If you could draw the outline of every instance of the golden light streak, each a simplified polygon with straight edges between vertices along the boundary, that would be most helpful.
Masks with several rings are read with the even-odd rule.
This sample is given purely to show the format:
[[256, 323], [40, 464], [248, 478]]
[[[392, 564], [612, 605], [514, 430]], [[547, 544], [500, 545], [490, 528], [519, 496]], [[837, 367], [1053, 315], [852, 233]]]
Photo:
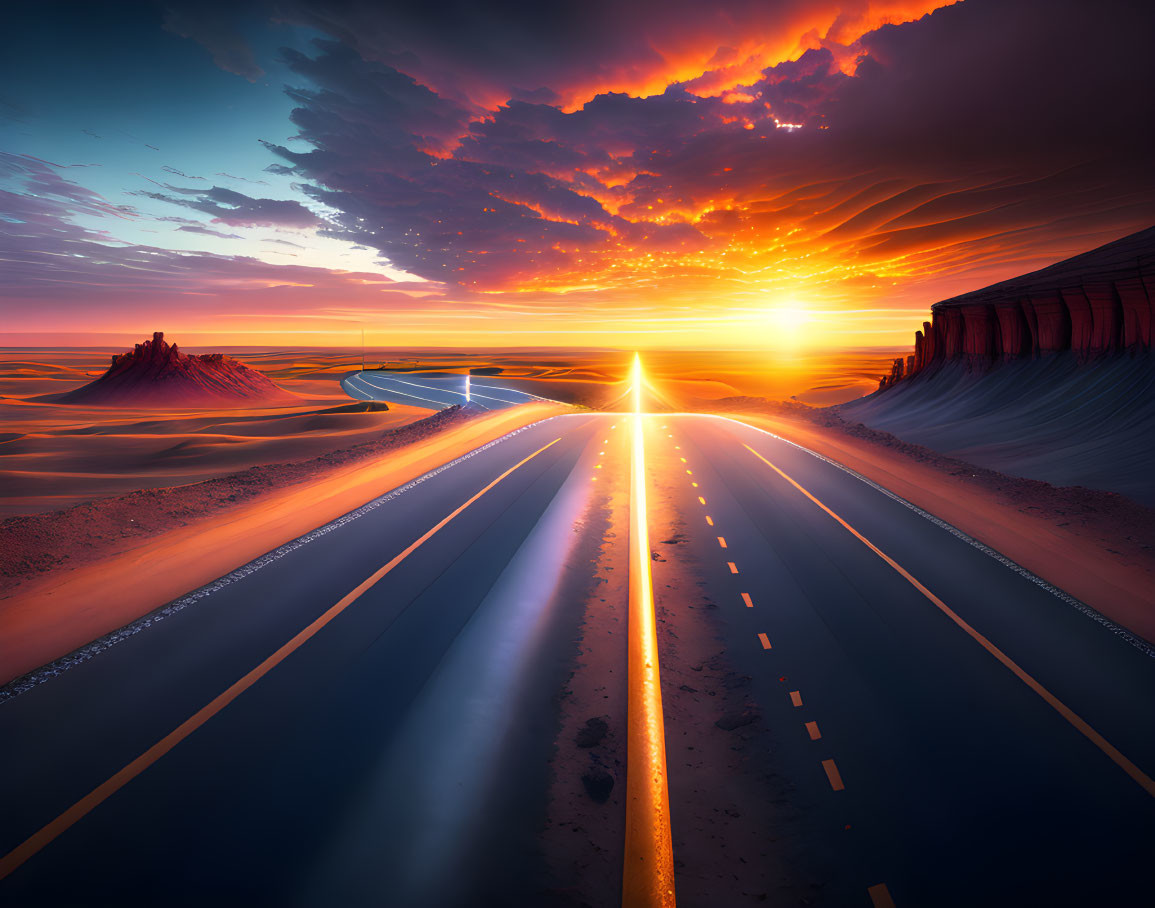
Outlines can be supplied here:
[[624, 908], [671, 908], [675, 905], [674, 872], [661, 695], [648, 530], [642, 392], [643, 377], [640, 356], [636, 355], [632, 369], [634, 413], [632, 417], [633, 441], [631, 487], [630, 562], [629, 585], [626, 828], [624, 856], [622, 902]]

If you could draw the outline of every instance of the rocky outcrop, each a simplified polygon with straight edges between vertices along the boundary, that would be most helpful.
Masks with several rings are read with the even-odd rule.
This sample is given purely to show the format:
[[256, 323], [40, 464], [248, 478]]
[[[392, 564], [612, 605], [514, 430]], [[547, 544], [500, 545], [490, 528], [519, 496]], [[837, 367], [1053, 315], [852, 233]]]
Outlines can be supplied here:
[[1152, 324], [1155, 319], [1155, 227], [1034, 272], [932, 305], [932, 319], [916, 332], [914, 354], [894, 361], [890, 374], [880, 380], [880, 390], [949, 361], [962, 360], [979, 369], [1002, 361], [1070, 351], [1085, 361], [1120, 351], [1149, 352], [1152, 348]]
[[170, 407], [228, 407], [284, 404], [293, 402], [296, 397], [278, 386], [263, 374], [223, 354], [187, 355], [181, 352], [176, 344], [167, 343], [162, 332], [155, 332], [152, 339], [136, 345], [134, 350], [113, 356], [110, 367], [103, 376], [88, 384], [57, 398], [61, 403], [109, 406]]

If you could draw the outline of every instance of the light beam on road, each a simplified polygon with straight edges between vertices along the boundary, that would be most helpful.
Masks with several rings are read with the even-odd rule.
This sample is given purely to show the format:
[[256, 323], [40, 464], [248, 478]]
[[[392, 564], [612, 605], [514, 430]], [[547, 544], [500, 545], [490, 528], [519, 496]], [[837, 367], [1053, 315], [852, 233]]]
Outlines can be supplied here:
[[640, 354], [635, 354], [635, 358], [631, 368], [631, 386], [633, 398], [633, 410], [640, 425], [640, 415], [642, 411], [642, 397], [643, 381], [642, 366], [640, 358]]
[[625, 908], [672, 908], [675, 904], [673, 856], [664, 739], [664, 724], [660, 685], [646, 500], [646, 474], [641, 396], [643, 381], [641, 359], [636, 355], [632, 370], [634, 405], [631, 498], [628, 642], [628, 687], [626, 809], [626, 828], [622, 903]]

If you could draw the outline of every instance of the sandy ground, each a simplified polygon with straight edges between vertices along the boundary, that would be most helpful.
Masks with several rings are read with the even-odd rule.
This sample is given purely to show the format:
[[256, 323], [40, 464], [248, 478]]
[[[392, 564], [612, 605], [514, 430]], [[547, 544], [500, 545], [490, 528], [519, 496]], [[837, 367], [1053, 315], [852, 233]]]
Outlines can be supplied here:
[[555, 404], [532, 404], [454, 421], [454, 410], [438, 417], [439, 431], [425, 432], [422, 424], [401, 429], [395, 437], [303, 463], [259, 468], [190, 486], [138, 492], [81, 506], [61, 514], [15, 518], [0, 526], [0, 684], [87, 643], [418, 476], [516, 428], [563, 411]]
[[79, 503], [143, 488], [159, 488], [197, 482], [262, 464], [301, 461], [373, 440], [383, 433], [427, 416], [433, 411], [400, 405], [377, 411], [351, 408], [352, 402], [325, 370], [341, 364], [328, 355], [309, 358], [296, 355], [253, 357], [280, 385], [300, 397], [290, 406], [239, 409], [134, 409], [55, 404], [40, 398], [80, 386], [103, 372], [109, 360], [95, 351], [51, 353], [53, 360], [45, 363], [45, 350], [20, 354], [6, 353], [0, 363], [0, 518], [59, 510]]
[[729, 415], [772, 432], [834, 459], [967, 533], [1148, 640], [1155, 641], [1155, 512], [1118, 495], [1079, 488], [1059, 488], [1037, 481], [1020, 479], [970, 465], [876, 431], [814, 412], [791, 415], [786, 409], [763, 401], [737, 406]]

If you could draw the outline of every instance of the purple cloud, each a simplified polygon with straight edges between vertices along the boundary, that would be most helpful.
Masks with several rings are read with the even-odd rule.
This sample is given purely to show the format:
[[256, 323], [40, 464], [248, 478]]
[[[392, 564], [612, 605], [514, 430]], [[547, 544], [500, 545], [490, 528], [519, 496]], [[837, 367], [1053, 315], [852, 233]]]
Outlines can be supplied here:
[[[911, 273], [928, 276], [983, 267], [1019, 267], [1025, 254], [1059, 257], [1073, 241], [1121, 234], [1155, 220], [1155, 176], [1147, 161], [1155, 120], [1144, 85], [1155, 84], [1155, 67], [1145, 45], [1155, 26], [1155, 10], [1117, 2], [1088, 8], [1075, 0], [1017, 0], [1013, 5], [970, 0], [908, 24], [881, 27], [844, 46], [828, 34], [821, 48], [767, 69], [725, 97], [700, 97], [678, 84], [646, 99], [602, 93], [571, 113], [560, 110], [553, 94], [528, 92], [485, 113], [425, 86], [439, 82], [428, 66], [399, 56], [383, 24], [395, 15], [358, 6], [347, 17], [312, 14], [317, 24], [346, 42], [319, 41], [315, 57], [288, 51], [286, 61], [308, 86], [288, 91], [298, 105], [292, 120], [311, 149], [302, 153], [270, 144], [313, 198], [340, 213], [326, 231], [376, 249], [404, 270], [476, 290], [591, 276], [602, 285], [635, 286], [660, 274], [646, 255], [665, 257], [671, 275], [710, 274], [742, 284], [759, 249], [778, 250], [764, 267], [821, 253], [867, 285], [901, 258]], [[1079, 66], [1057, 63], [1056, 48], [1078, 48]], [[508, 75], [515, 70], [490, 58], [494, 73]], [[355, 19], [364, 26], [354, 35], [344, 27]]]
[[240, 236], [235, 234], [228, 234], [198, 225], [191, 224], [178, 227], [177, 230], [196, 234], [226, 239], [240, 239]]
[[194, 40], [209, 52], [217, 66], [224, 70], [254, 82], [265, 73], [256, 62], [252, 49], [240, 34], [233, 20], [232, 7], [225, 8], [223, 4], [208, 8], [202, 3], [192, 3], [182, 0], [168, 3], [163, 22], [163, 29], [179, 36]]
[[166, 186], [168, 190], [194, 197], [190, 198], [180, 198], [158, 192], [141, 192], [140, 195], [189, 208], [210, 215], [214, 223], [243, 227], [252, 226], [281, 227], [303, 229], [323, 225], [324, 221], [299, 202], [292, 200], [254, 198], [230, 189], [219, 187], [203, 190]]

